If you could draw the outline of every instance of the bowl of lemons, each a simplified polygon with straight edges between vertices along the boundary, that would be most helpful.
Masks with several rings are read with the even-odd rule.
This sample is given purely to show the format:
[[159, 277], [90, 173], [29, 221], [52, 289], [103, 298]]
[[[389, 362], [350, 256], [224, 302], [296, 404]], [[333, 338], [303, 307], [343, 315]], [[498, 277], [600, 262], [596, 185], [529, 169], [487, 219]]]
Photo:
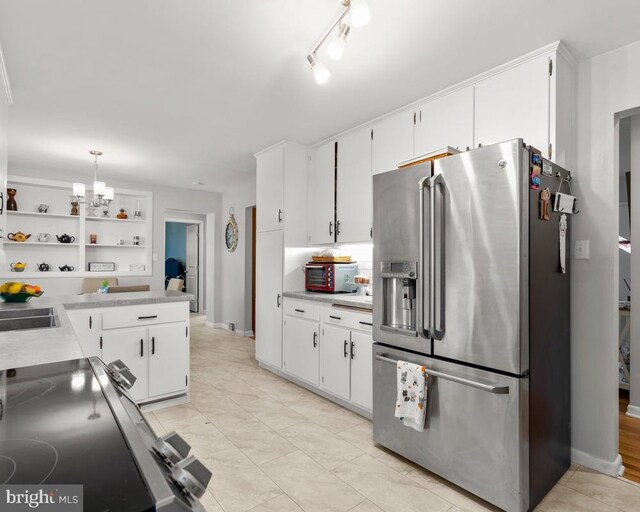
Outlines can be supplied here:
[[41, 289], [40, 286], [27, 284], [19, 282], [4, 282], [0, 287], [0, 298], [5, 302], [27, 302], [33, 297], [39, 297], [44, 293]]

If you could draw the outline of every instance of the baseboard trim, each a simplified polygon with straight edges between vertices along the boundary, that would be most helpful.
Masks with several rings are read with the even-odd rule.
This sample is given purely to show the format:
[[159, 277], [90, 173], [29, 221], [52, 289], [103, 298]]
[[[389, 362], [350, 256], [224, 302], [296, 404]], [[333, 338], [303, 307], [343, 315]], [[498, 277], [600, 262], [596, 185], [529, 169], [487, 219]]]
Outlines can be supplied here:
[[633, 405], [629, 404], [626, 411], [625, 415], [636, 419], [640, 419], [640, 406]]
[[248, 337], [253, 335], [253, 331], [249, 330], [250, 331], [243, 331], [239, 330], [231, 331], [230, 330], [227, 323], [221, 323], [223, 322], [212, 324], [208, 322], [206, 324], [211, 327], [222, 329], [244, 337]]
[[572, 447], [571, 452], [571, 461], [577, 464], [614, 477], [622, 476], [624, 472], [624, 468], [621, 455], [619, 453], [613, 461], [608, 461], [576, 449]]

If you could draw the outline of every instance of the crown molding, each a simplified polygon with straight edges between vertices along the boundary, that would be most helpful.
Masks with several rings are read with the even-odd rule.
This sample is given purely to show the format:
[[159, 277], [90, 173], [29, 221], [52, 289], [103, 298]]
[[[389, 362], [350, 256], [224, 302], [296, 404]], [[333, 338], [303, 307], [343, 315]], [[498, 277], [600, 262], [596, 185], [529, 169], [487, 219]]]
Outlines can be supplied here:
[[1, 44], [0, 47], [0, 76], [4, 85], [4, 88], [9, 105], [13, 105], [13, 99], [9, 79], [6, 68], [3, 54]]

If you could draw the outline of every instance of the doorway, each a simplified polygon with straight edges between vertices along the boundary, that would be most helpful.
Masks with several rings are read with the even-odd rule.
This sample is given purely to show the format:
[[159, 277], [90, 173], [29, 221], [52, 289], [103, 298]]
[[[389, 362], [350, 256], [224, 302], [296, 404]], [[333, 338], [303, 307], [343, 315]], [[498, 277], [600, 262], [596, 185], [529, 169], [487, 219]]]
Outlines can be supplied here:
[[632, 241], [640, 239], [640, 224], [633, 219], [638, 219], [640, 202], [640, 113], [630, 111], [629, 115], [620, 118], [618, 128], [619, 218], [618, 229], [619, 285], [619, 324], [618, 353], [619, 375], [619, 450], [625, 469], [624, 477], [640, 483], [640, 327], [637, 318], [632, 316], [632, 312], [640, 300], [637, 289], [640, 284], [640, 258], [637, 251], [632, 253]]
[[181, 281], [174, 281], [182, 291], [192, 294], [194, 298], [190, 301], [190, 312], [199, 314], [203, 309], [202, 304], [205, 293], [203, 287], [203, 257], [204, 253], [203, 246], [203, 222], [186, 219], [165, 219], [165, 290], [169, 285], [169, 281], [174, 278]]

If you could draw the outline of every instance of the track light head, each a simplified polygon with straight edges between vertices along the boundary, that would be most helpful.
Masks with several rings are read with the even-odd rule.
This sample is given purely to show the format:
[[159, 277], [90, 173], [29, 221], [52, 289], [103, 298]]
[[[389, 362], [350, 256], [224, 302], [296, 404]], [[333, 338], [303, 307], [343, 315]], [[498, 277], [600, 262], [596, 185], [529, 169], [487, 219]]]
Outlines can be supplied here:
[[347, 24], [340, 24], [338, 33], [336, 35], [331, 41], [327, 47], [326, 52], [332, 59], [337, 60], [341, 60], [344, 52], [346, 39], [351, 29], [351, 27]]
[[322, 84], [328, 81], [331, 76], [329, 70], [318, 59], [315, 52], [308, 55], [307, 59], [311, 67], [315, 79], [318, 84]]
[[362, 27], [366, 25], [370, 22], [371, 18], [371, 14], [367, 4], [366, 0], [350, 0], [351, 12], [350, 10], [352, 26], [357, 28]]

